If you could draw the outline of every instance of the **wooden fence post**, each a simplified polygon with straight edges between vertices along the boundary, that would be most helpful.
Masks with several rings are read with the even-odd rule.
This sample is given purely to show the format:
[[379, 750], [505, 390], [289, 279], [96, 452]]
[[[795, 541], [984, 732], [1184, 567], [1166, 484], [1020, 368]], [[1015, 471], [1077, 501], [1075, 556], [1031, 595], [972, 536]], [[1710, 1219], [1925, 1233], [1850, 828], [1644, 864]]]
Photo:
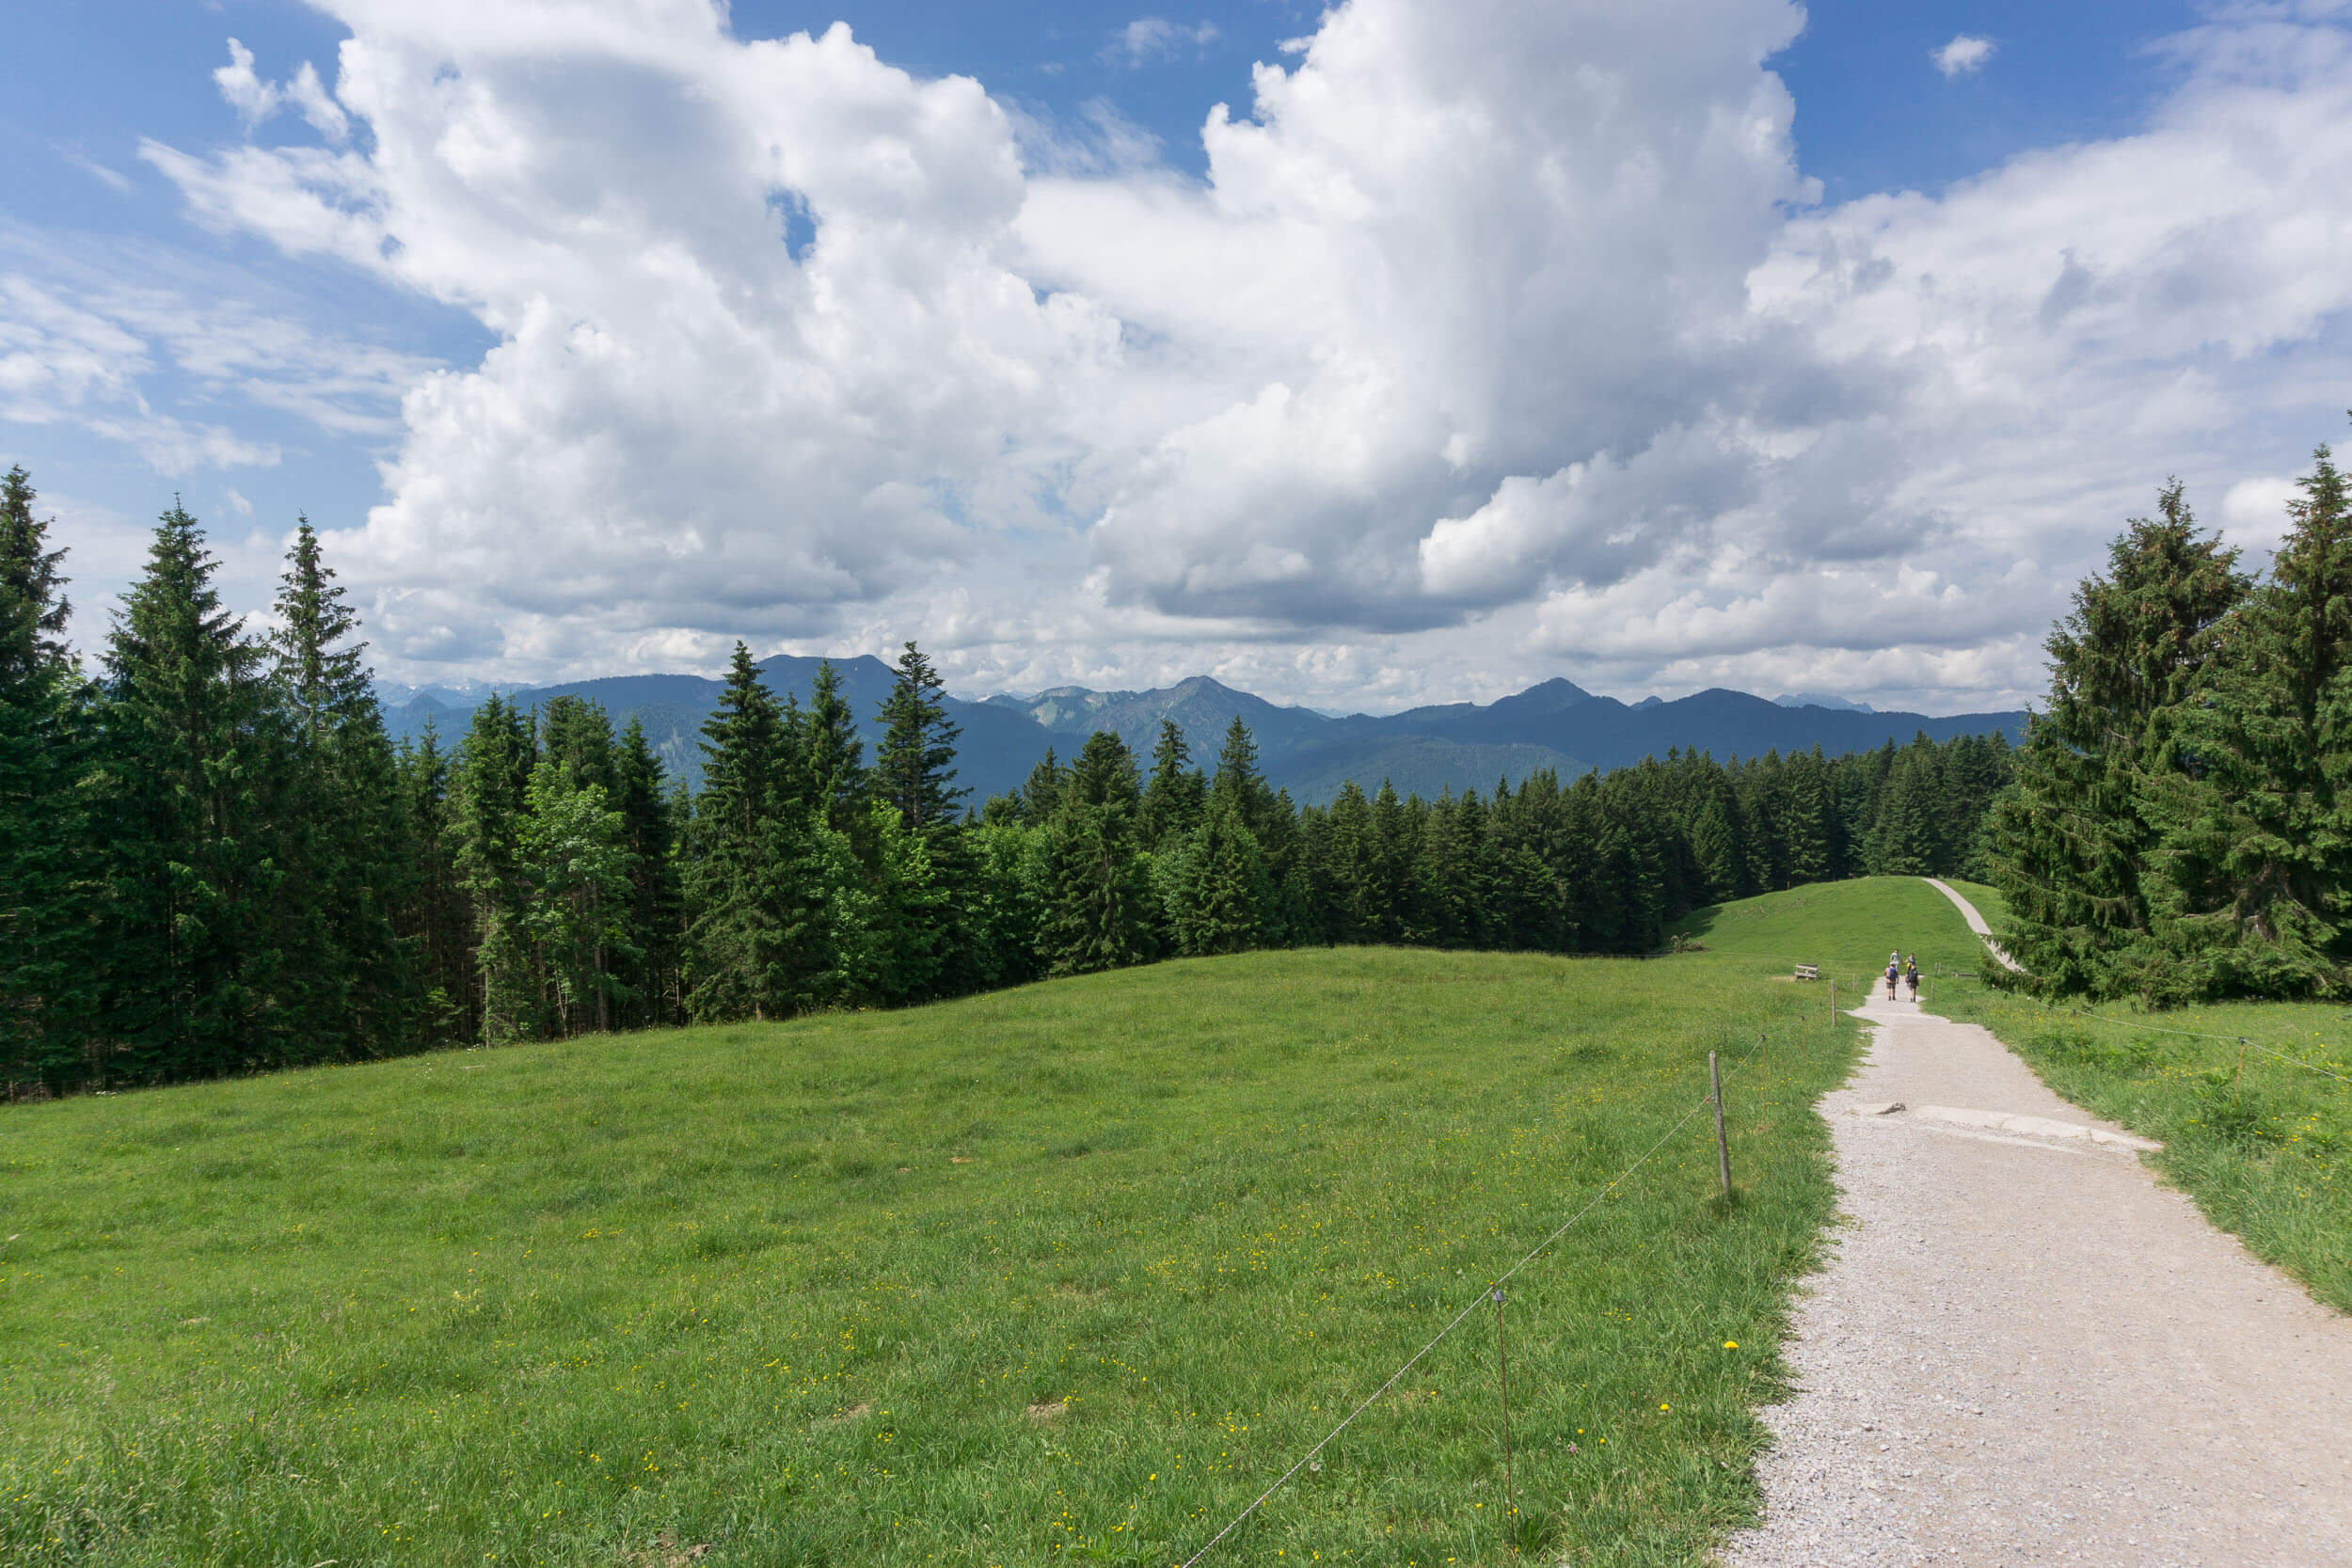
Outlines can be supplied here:
[[1710, 1050], [1709, 1062], [1715, 1129], [1718, 1144], [1720, 1178], [1724, 1196], [1727, 1200], [1731, 1195], [1731, 1173], [1725, 1133], [1718, 1054]]

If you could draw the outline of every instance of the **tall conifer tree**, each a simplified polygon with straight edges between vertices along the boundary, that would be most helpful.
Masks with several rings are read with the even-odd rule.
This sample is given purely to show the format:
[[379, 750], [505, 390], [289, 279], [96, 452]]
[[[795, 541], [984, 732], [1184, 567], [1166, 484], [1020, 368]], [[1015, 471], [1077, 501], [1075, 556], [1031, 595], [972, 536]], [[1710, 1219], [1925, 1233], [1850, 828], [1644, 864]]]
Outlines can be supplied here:
[[1148, 961], [1156, 948], [1157, 909], [1139, 850], [1140, 783], [1132, 753], [1117, 735], [1099, 731], [1090, 737], [1069, 771], [1055, 819], [1047, 831], [1041, 866], [1044, 905], [1037, 942], [1041, 958], [1051, 974], [1083, 973]]
[[2052, 993], [2099, 996], [2170, 992], [2176, 982], [2153, 942], [2148, 860], [2160, 832], [2150, 812], [2157, 778], [2179, 767], [2178, 729], [2189, 698], [2216, 647], [2216, 634], [2248, 590], [2233, 549], [2199, 531], [2177, 481], [2161, 490], [2156, 519], [2134, 519], [2110, 546], [2107, 573], [2089, 578], [2076, 591], [2072, 610], [2046, 641], [2053, 680], [2043, 712], [2033, 717], [2016, 761], [2016, 784], [1994, 813], [1989, 857], [2010, 914], [2002, 939], [2033, 987]]
[[472, 911], [478, 1017], [485, 1044], [539, 1037], [548, 1030], [544, 981], [528, 925], [532, 892], [522, 843], [531, 783], [538, 762], [534, 728], [529, 717], [495, 692], [475, 709], [453, 772], [449, 816], [454, 865]]
[[806, 763], [812, 798], [834, 830], [863, 841], [867, 835], [869, 781], [856, 719], [841, 691], [841, 674], [830, 660], [823, 660], [816, 673], [804, 722]]
[[2163, 933], [2185, 959], [2182, 974], [2168, 976], [2173, 994], [2342, 995], [2352, 990], [2352, 494], [2324, 444], [2289, 509], [2293, 528], [2272, 561], [2270, 578], [2222, 627], [2218, 652], [2174, 723], [2182, 765], [2154, 781], [2164, 828], [2160, 859], [2170, 894]]
[[212, 1076], [272, 1062], [266, 1025], [270, 1000], [281, 978], [271, 917], [278, 877], [272, 838], [278, 807], [273, 768], [279, 751], [262, 647], [245, 635], [241, 619], [223, 609], [213, 580], [217, 567], [196, 519], [176, 503], [157, 523], [146, 568], [116, 613], [105, 654], [103, 1026], [119, 1053], [110, 1069], [141, 1079]]
[[965, 791], [955, 786], [954, 748], [961, 729], [947, 716], [942, 679], [914, 641], [908, 641], [898, 660], [893, 690], [878, 714], [885, 729], [877, 750], [873, 782], [879, 796], [896, 808], [908, 831], [927, 837], [957, 824]]
[[639, 956], [622, 970], [628, 991], [621, 1015], [628, 1025], [675, 1024], [684, 1020], [680, 976], [684, 911], [677, 853], [682, 825], [666, 784], [664, 768], [637, 717], [632, 716], [622, 736], [615, 765], [617, 784], [613, 803], [623, 819], [624, 841], [630, 857], [631, 895], [630, 939]]
[[1142, 800], [1142, 828], [1148, 847], [1156, 847], [1174, 835], [1191, 832], [1199, 824], [1206, 803], [1207, 783], [1201, 772], [1190, 764], [1189, 745], [1176, 722], [1164, 718], [1154, 748], [1152, 771]]
[[400, 784], [413, 861], [396, 926], [416, 978], [419, 1011], [417, 1044], [435, 1045], [482, 1037], [474, 961], [474, 926], [471, 910], [455, 861], [456, 839], [453, 830], [451, 760], [441, 748], [437, 728], [429, 718], [417, 742], [400, 752]]
[[83, 783], [93, 737], [86, 686], [66, 651], [62, 635], [69, 617], [60, 549], [48, 546], [48, 524], [34, 515], [36, 493], [21, 465], [0, 479], [0, 1092], [18, 1083], [58, 1090], [80, 1079], [94, 999], [90, 988], [96, 847]]
[[402, 1049], [415, 1022], [412, 976], [393, 922], [415, 867], [413, 845], [394, 756], [356, 632], [358, 621], [322, 555], [316, 531], [301, 517], [276, 606], [279, 627], [270, 640], [286, 747], [277, 829], [279, 846], [278, 931], [284, 974], [272, 1020], [289, 1059], [310, 1056], [353, 1058]]

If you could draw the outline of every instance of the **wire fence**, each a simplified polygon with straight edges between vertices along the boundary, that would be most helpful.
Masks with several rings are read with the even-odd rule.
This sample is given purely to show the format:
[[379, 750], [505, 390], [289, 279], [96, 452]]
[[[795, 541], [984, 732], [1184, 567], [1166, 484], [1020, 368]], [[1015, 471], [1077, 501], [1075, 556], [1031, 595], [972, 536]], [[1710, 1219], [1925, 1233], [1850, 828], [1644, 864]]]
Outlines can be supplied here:
[[2154, 1024], [2133, 1019], [2122, 1019], [2098, 1014], [2080, 1008], [2052, 1009], [2064, 1015], [2134, 1030], [2219, 1041], [2233, 1044], [2264, 1053], [2298, 1068], [2344, 1083], [2352, 1084], [2352, 1077], [2277, 1050], [2250, 1037], [2176, 1028]]
[[[2150, 1022], [2137, 1018], [2119, 1018], [2076, 1007], [2056, 1007], [2043, 1004], [2043, 1010], [2054, 1015], [2072, 1017], [2121, 1028], [2234, 1044], [2265, 1054], [2289, 1065], [2344, 1084], [2352, 1084], [2352, 1076], [2283, 1052], [2250, 1036], [2185, 1029]], [[1939, 972], [1936, 978], [1984, 982], [1986, 977], [1980, 974], [1953, 970]]]
[[[1720, 1102], [1720, 1089], [1710, 1088], [1629, 1164], [1511, 1266], [1479, 1288], [1467, 1304], [1383, 1383], [1361, 1401], [1230, 1521], [1183, 1562], [1182, 1568], [1192, 1568], [1293, 1479], [1381, 1398], [1517, 1275], [1548, 1250], [1617, 1190], [1702, 1112]], [[1730, 1065], [1735, 1073], [1766, 1048], [1767, 1034], [1760, 1032], [1756, 1042]]]

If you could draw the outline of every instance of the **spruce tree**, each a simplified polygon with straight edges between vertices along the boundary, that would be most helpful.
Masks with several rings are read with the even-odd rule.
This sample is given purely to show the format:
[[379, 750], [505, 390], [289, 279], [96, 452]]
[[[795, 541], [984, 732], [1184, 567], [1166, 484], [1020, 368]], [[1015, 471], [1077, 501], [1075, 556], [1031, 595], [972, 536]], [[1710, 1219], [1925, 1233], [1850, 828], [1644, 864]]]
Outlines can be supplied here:
[[1200, 770], [1190, 766], [1189, 745], [1175, 721], [1164, 719], [1154, 749], [1150, 781], [1144, 792], [1142, 830], [1147, 847], [1157, 847], [1173, 836], [1187, 833], [1199, 825], [1205, 807], [1208, 782]]
[[747, 649], [738, 642], [717, 708], [703, 728], [704, 790], [696, 800], [686, 876], [686, 1011], [694, 1022], [774, 1019], [843, 1000], [870, 963], [864, 923], [868, 898], [849, 838], [826, 826], [807, 794], [804, 742], [764, 685]]
[[745, 645], [738, 641], [717, 706], [703, 727], [703, 787], [695, 801], [691, 858], [687, 868], [686, 1008], [695, 1022], [783, 1017], [793, 1009], [789, 955], [798, 936], [794, 908], [781, 878], [796, 859], [794, 826], [778, 816], [785, 790], [781, 758], [787, 738], [780, 708], [765, 687]]
[[559, 750], [542, 750], [526, 789], [525, 809], [517, 830], [516, 859], [529, 892], [520, 923], [548, 990], [542, 1012], [557, 1036], [612, 1029], [614, 1005], [631, 994], [620, 972], [643, 958], [643, 949], [632, 941], [633, 865], [624, 815], [612, 807], [607, 787], [589, 777], [589, 769]]
[[926, 994], [958, 994], [978, 987], [989, 964], [981, 936], [982, 915], [970, 900], [978, 896], [977, 850], [969, 841], [961, 803], [969, 792], [955, 785], [955, 745], [961, 729], [948, 717], [941, 678], [914, 642], [908, 641], [898, 662], [893, 689], [878, 714], [883, 727], [870, 781], [876, 796], [897, 811], [905, 829], [923, 843], [922, 864], [940, 896], [908, 895], [900, 908], [925, 911], [932, 924], [927, 931], [899, 927], [915, 945], [899, 967], [907, 974], [929, 966], [933, 978]]
[[1058, 763], [1054, 748], [1049, 744], [1042, 759], [1033, 767], [1020, 792], [1023, 818], [1031, 826], [1042, 825], [1052, 819], [1058, 808], [1068, 771]]
[[874, 784], [877, 793], [898, 810], [907, 830], [926, 837], [956, 825], [964, 790], [954, 787], [954, 745], [961, 730], [947, 715], [942, 680], [914, 641], [908, 641], [898, 663], [893, 689], [877, 715], [885, 728], [875, 756]]
[[1788, 886], [1822, 880], [1832, 876], [1834, 863], [1830, 830], [1834, 808], [1824, 759], [1818, 744], [1809, 753], [1793, 756], [1788, 762], [1780, 818], [1783, 840], [1782, 857]]
[[471, 911], [476, 971], [474, 1002], [483, 1043], [496, 1044], [541, 1037], [548, 1029], [545, 983], [528, 924], [532, 894], [522, 841], [537, 752], [532, 720], [495, 692], [475, 709], [453, 772], [448, 820], [454, 866]]
[[90, 986], [97, 847], [84, 782], [94, 738], [87, 687], [67, 653], [62, 635], [69, 614], [61, 567], [65, 551], [47, 547], [48, 523], [34, 515], [35, 492], [24, 469], [16, 466], [0, 482], [0, 1094], [18, 1084], [59, 1091], [82, 1078], [94, 999]]
[[116, 1052], [108, 1070], [145, 1080], [212, 1076], [272, 1064], [269, 1005], [281, 978], [273, 915], [279, 873], [273, 854], [282, 747], [260, 644], [244, 635], [242, 619], [224, 610], [213, 580], [217, 568], [196, 520], [177, 504], [158, 519], [145, 571], [114, 616], [104, 658], [103, 870], [102, 1029]]
[[287, 721], [277, 831], [278, 847], [278, 934], [282, 977], [271, 1021], [284, 1059], [355, 1058], [408, 1048], [418, 998], [395, 923], [415, 868], [411, 827], [399, 785], [397, 760], [380, 714], [353, 612], [307, 518], [300, 517], [277, 601], [274, 678]]
[[867, 838], [869, 783], [855, 717], [841, 693], [841, 675], [829, 659], [820, 662], [814, 679], [804, 724], [806, 765], [812, 797], [833, 830], [848, 834], [856, 842]]
[[1882, 789], [1870, 836], [1870, 870], [1876, 875], [1924, 876], [1946, 870], [1947, 796], [1936, 750], [1923, 735], [1899, 753]]
[[2181, 971], [2143, 989], [2160, 995], [2338, 996], [2352, 990], [2352, 494], [2324, 444], [2290, 509], [2291, 533], [2273, 558], [2270, 576], [2221, 629], [2217, 651], [2174, 721], [2181, 766], [2159, 776], [2154, 792], [2163, 830], [2158, 858], [2167, 888], [2160, 908], [2160, 932], [2183, 960]]
[[429, 718], [418, 741], [400, 750], [399, 784], [409, 837], [411, 867], [395, 927], [411, 966], [418, 997], [418, 1043], [436, 1046], [482, 1037], [474, 959], [474, 921], [455, 860], [450, 757], [441, 750], [437, 728]]
[[1372, 802], [1373, 855], [1366, 889], [1367, 940], [1386, 944], [1404, 941], [1410, 868], [1418, 850], [1418, 826], [1413, 810], [1399, 799], [1391, 782], [1385, 779]]
[[675, 1024], [684, 1020], [680, 984], [684, 911], [677, 855], [681, 826], [675, 801], [667, 788], [663, 765], [649, 742], [639, 718], [633, 715], [623, 735], [615, 761], [616, 788], [612, 803], [623, 818], [623, 841], [629, 854], [631, 878], [629, 938], [639, 956], [622, 965], [622, 978], [628, 991], [620, 1012], [625, 1025]]
[[1691, 830], [1691, 849], [1706, 886], [1700, 901], [1707, 903], [1722, 902], [1740, 896], [1745, 854], [1730, 800], [1725, 792], [1709, 791]]
[[19, 464], [0, 478], [0, 660], [11, 673], [39, 667], [66, 668], [71, 662], [63, 634], [72, 615], [61, 569], [66, 550], [47, 546], [50, 522], [35, 517], [37, 493], [25, 469]]
[[[2159, 779], [2181, 768], [2179, 730], [2222, 626], [2248, 591], [2234, 550], [2199, 531], [2177, 481], [2160, 492], [2158, 517], [2133, 519], [2110, 546], [2107, 572], [2086, 579], [2074, 593], [2072, 610], [2046, 641], [2053, 680], [2043, 712], [2030, 718], [2026, 740], [2015, 757], [2015, 787], [2001, 798], [1991, 830], [1988, 857], [2010, 911], [2003, 944], [2026, 973], [2023, 984], [2049, 994], [2170, 994], [2178, 989], [2175, 966], [2154, 941], [2148, 862], [2160, 834], [2152, 812]], [[2200, 875], [2185, 863], [2185, 881]]]
[[1043, 910], [1038, 939], [1039, 957], [1051, 974], [1082, 973], [1148, 961], [1156, 949], [1159, 912], [1139, 843], [1140, 783], [1132, 753], [1116, 735], [1099, 731], [1091, 736], [1070, 769], [1056, 816], [1046, 832], [1041, 866]]
[[1264, 912], [1274, 896], [1258, 843], [1231, 802], [1219, 802], [1184, 841], [1172, 870], [1168, 924], [1179, 950], [1190, 957], [1235, 953], [1261, 946], [1264, 931]]
[[1326, 939], [1340, 944], [1369, 942], [1379, 939], [1377, 849], [1372, 806], [1360, 787], [1352, 781], [1343, 784], [1327, 814], [1327, 848], [1322, 860]]
[[1208, 792], [1207, 810], [1228, 809], [1235, 813], [1243, 825], [1260, 833], [1273, 809], [1273, 796], [1260, 770], [1258, 750], [1253, 736], [1237, 714], [1230, 724]]
[[598, 786], [610, 794], [618, 788], [618, 776], [611, 720], [602, 706], [592, 700], [569, 693], [553, 697], [538, 716], [538, 746], [540, 757], [553, 760], [569, 787]]

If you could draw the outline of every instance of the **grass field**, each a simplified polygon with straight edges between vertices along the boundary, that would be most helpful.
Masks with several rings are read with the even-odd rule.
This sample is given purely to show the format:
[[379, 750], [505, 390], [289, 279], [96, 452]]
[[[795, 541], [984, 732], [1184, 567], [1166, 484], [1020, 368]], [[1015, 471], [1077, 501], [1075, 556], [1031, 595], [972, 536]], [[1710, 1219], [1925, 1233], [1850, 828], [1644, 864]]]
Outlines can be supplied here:
[[1890, 914], [1923, 929], [1943, 900], [1884, 883], [1740, 923], [1752, 944], [1651, 963], [1364, 949], [1254, 955], [1061, 981], [929, 1008], [475, 1052], [8, 1109], [0, 1117], [0, 1559], [12, 1563], [663, 1564], [707, 1544], [709, 1563], [1181, 1561], [1470, 1301], [1701, 1101], [1708, 1049], [1742, 1052], [1769, 1031], [1769, 1090], [1752, 1061], [1727, 1083], [1740, 1201], [1721, 1204], [1705, 1115], [1512, 1283], [1506, 1308], [1518, 1522], [1504, 1518], [1493, 1315], [1484, 1306], [1207, 1560], [1500, 1561], [1540, 1547], [1599, 1562], [1691, 1562], [1754, 1507], [1755, 1408], [1782, 1388], [1774, 1344], [1834, 1197], [1812, 1100], [1849, 1069], [1855, 1033], [1829, 1027], [1821, 990], [1778, 979], [1787, 927], [1817, 927], [1867, 958]]

